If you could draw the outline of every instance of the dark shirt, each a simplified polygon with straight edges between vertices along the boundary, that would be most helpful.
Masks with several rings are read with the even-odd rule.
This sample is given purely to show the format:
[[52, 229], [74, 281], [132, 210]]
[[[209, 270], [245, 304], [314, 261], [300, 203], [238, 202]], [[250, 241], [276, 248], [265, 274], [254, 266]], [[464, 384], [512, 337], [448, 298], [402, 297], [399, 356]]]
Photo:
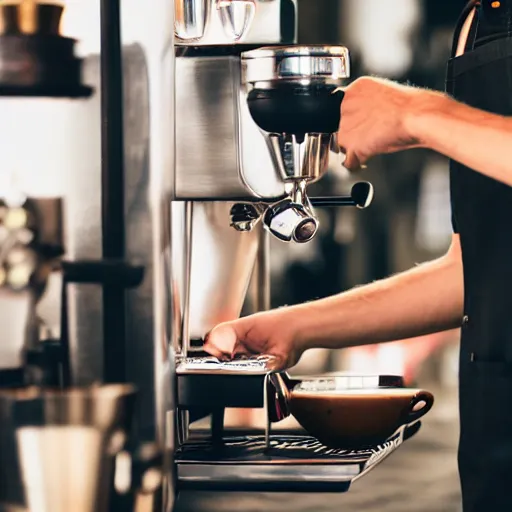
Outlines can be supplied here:
[[[512, 35], [512, 0], [488, 0], [481, 0], [477, 5], [475, 17], [471, 27], [466, 46], [466, 52], [497, 39], [511, 37]], [[454, 40], [453, 52], [457, 48], [458, 34], [468, 13], [471, 11], [473, 2], [465, 2], [466, 9], [459, 21]], [[455, 216], [452, 213], [452, 224], [454, 233], [458, 233], [458, 228]], [[493, 3], [495, 6], [497, 1], [500, 5], [493, 8]]]

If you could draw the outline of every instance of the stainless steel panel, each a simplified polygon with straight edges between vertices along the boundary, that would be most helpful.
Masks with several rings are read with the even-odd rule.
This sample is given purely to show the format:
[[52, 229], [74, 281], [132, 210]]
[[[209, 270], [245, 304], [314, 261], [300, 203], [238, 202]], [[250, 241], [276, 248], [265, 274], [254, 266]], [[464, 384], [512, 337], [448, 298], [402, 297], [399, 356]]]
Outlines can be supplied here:
[[271, 310], [271, 293], [270, 270], [270, 233], [260, 224], [253, 229], [259, 230], [259, 241], [257, 257], [250, 283], [248, 291], [247, 298], [245, 305], [247, 314]]
[[[292, 44], [296, 41], [297, 33], [297, 0], [176, 0], [176, 44], [181, 45], [206, 46], [231, 45], [236, 43], [251, 44]], [[246, 19], [244, 23], [237, 22], [233, 24], [232, 17], [236, 12], [238, 18], [240, 11], [246, 11], [244, 15]], [[202, 30], [203, 20], [206, 20], [204, 34]], [[233, 25], [237, 26], [238, 30], [233, 30]], [[244, 26], [244, 30], [239, 30], [240, 26]], [[246, 4], [234, 6], [230, 3], [237, 4]], [[208, 17], [204, 16], [209, 9]], [[254, 13], [246, 12], [254, 9]]]
[[125, 143], [126, 249], [128, 258], [142, 262], [147, 267], [143, 285], [127, 294], [127, 318], [130, 323], [127, 328], [127, 377], [139, 387], [139, 405], [136, 418], [141, 438], [149, 440], [156, 439], [164, 452], [163, 511], [171, 511], [174, 500], [172, 458], [174, 443], [173, 413], [174, 407], [174, 355], [172, 349], [172, 271], [170, 258], [171, 226], [170, 200], [174, 157], [174, 49], [173, 45], [174, 19], [173, 3], [166, 0], [153, 1], [149, 10], [146, 4], [135, 0], [122, 2], [122, 17], [125, 119]]
[[[92, 55], [85, 58], [83, 72], [85, 81], [95, 87], [95, 94], [81, 106], [79, 129], [80, 133], [70, 142], [69, 151], [75, 151], [76, 159], [73, 167], [75, 171], [67, 180], [66, 211], [65, 221], [66, 231], [66, 258], [70, 260], [101, 258], [101, 136], [100, 77], [99, 55]], [[68, 285], [68, 294], [69, 338], [72, 370], [75, 385], [87, 385], [102, 380], [103, 358], [103, 303], [101, 287], [93, 285]], [[50, 283], [52, 288], [47, 295], [57, 296], [61, 290], [54, 289], [61, 286], [60, 280], [55, 279]], [[99, 1], [95, 2], [99, 11]]]
[[136, 289], [128, 291], [126, 295], [127, 350], [125, 363], [129, 380], [138, 383], [140, 396], [138, 402], [140, 427], [143, 433], [154, 426], [155, 395], [154, 390], [154, 338], [155, 331], [154, 310], [157, 298], [154, 288], [155, 267], [157, 263], [153, 251], [161, 249], [156, 244], [153, 222], [153, 212], [149, 200], [150, 177], [149, 143], [150, 102], [146, 55], [140, 45], [133, 44], [123, 47], [124, 109], [125, 166], [126, 258], [143, 265], [145, 269], [145, 277], [143, 283]]
[[280, 197], [285, 193], [284, 184], [273, 164], [265, 138], [251, 118], [246, 101], [246, 94], [241, 88], [240, 61], [239, 57], [178, 57], [176, 61], [176, 160], [175, 197], [181, 199], [219, 199], [260, 198], [270, 200]]
[[157, 440], [164, 451], [163, 511], [171, 511], [174, 499], [172, 471], [172, 452], [174, 445], [173, 412], [174, 408], [174, 355], [172, 349], [172, 313], [171, 222], [170, 202], [174, 153], [174, 91], [173, 3], [166, 0], [152, 1], [152, 9], [148, 9], [146, 4], [135, 0], [122, 2], [122, 14], [125, 143], [126, 256], [131, 260], [141, 262], [145, 267], [145, 278], [142, 286], [127, 293], [127, 357], [126, 366], [128, 379], [137, 385], [139, 392], [136, 420], [140, 437], [145, 440]]
[[[243, 305], [256, 259], [258, 249], [259, 231], [239, 232], [230, 227], [230, 211], [232, 202], [199, 202], [189, 203], [173, 202], [173, 260], [175, 300], [179, 301], [176, 305], [180, 315], [184, 320], [181, 335], [183, 339], [178, 344], [185, 354], [191, 340], [203, 339], [204, 335], [218, 323], [238, 318]], [[188, 219], [191, 225], [187, 226], [186, 206], [191, 207], [191, 215]], [[190, 238], [190, 251], [187, 256], [187, 234]], [[185, 259], [190, 256], [190, 263]]]

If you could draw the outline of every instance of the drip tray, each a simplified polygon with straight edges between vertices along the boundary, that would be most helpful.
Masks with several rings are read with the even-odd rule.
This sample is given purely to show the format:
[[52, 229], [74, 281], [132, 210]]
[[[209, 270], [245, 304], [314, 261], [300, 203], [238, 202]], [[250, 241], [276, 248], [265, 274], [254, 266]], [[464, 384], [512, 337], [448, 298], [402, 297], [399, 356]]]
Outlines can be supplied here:
[[265, 437], [256, 435], [225, 438], [222, 443], [214, 444], [210, 439], [189, 441], [176, 452], [177, 475], [179, 490], [234, 492], [234, 491], [261, 492], [346, 492], [353, 482], [371, 470], [417, 432], [422, 425], [418, 422], [413, 425], [400, 430], [385, 443], [370, 449], [350, 451], [329, 449], [320, 444], [316, 439], [301, 435], [271, 435], [270, 449], [266, 450]]

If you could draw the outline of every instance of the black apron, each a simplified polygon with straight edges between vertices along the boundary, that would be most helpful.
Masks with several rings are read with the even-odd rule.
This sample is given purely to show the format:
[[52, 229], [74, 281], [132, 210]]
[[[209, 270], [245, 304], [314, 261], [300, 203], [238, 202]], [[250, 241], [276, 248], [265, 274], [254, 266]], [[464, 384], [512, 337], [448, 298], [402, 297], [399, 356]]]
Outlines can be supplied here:
[[[462, 488], [464, 512], [512, 512], [512, 299], [512, 188], [467, 168], [456, 162], [452, 162], [450, 174], [454, 231], [460, 234], [464, 270], [465, 306], [460, 355], [460, 411], [461, 431], [458, 457]], [[485, 20], [483, 11], [475, 19], [464, 55], [451, 59], [448, 66], [447, 92], [460, 101], [483, 110], [512, 117], [512, 14], [506, 1], [502, 0], [503, 8], [507, 10], [504, 23], [494, 26]]]

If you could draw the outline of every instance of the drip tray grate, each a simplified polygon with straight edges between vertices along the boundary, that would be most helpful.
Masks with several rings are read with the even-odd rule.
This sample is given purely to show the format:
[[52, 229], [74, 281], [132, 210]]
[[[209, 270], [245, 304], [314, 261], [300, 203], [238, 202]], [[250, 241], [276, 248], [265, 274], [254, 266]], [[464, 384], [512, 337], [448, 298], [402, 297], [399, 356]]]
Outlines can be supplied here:
[[265, 436], [244, 436], [225, 438], [222, 443], [213, 444], [211, 440], [192, 440], [180, 448], [176, 454], [178, 485], [181, 490], [198, 490], [276, 492], [342, 492], [347, 491], [351, 483], [368, 472], [398, 448], [418, 431], [420, 427], [420, 422], [399, 431], [386, 442], [373, 448], [353, 451], [328, 449], [312, 437], [297, 435], [275, 435], [271, 436], [270, 449], [266, 449]]

